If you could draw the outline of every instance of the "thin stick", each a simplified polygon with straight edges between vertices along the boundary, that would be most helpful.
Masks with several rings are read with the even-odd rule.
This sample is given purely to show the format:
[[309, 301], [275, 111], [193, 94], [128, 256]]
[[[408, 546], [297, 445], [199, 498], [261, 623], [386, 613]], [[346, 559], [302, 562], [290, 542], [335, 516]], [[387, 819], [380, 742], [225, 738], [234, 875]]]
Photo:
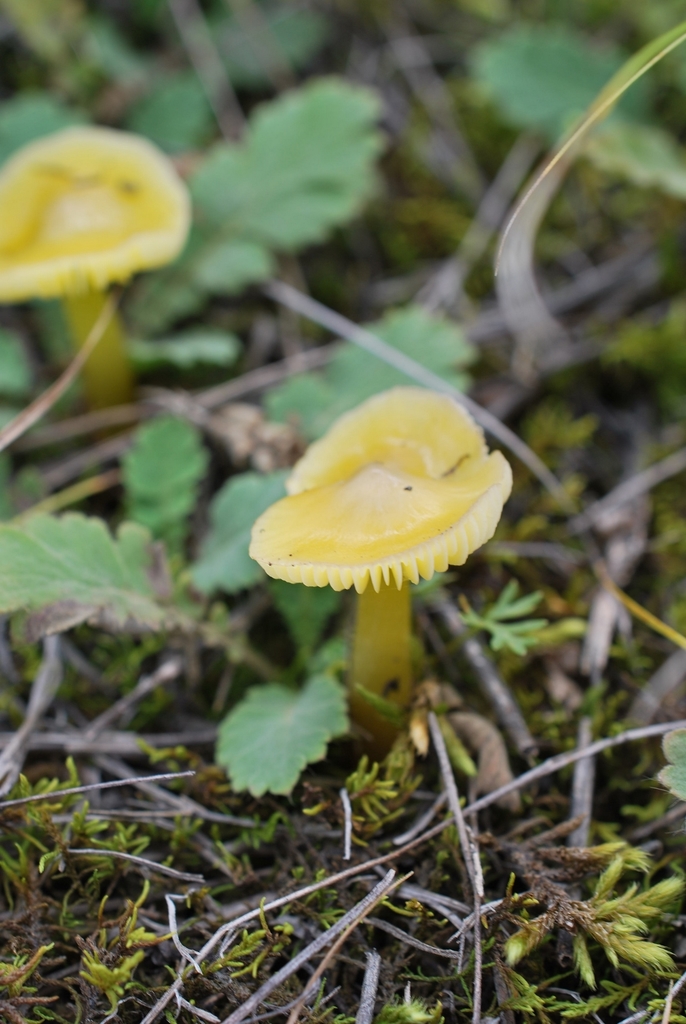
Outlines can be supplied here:
[[43, 657], [31, 689], [28, 707], [24, 720], [0, 755], [0, 795], [4, 795], [11, 790], [20, 775], [28, 750], [28, 742], [32, 733], [38, 726], [44, 713], [52, 703], [63, 676], [63, 669], [60, 653], [60, 642], [58, 636], [47, 636], [43, 643]]
[[103, 790], [128, 785], [139, 786], [141, 781], [152, 782], [167, 781], [196, 775], [194, 770], [188, 770], [182, 772], [157, 774], [146, 776], [138, 776], [102, 783], [95, 783], [82, 786], [48, 792], [0, 802], [0, 812], [8, 808], [35, 802], [67, 796], [75, 795], [90, 791]]
[[245, 120], [231, 83], [206, 22], [203, 11], [197, 0], [168, 0], [168, 4], [185, 49], [206, 95], [223, 136], [228, 141], [239, 138], [245, 127]]
[[60, 491], [54, 493], [26, 509], [12, 519], [13, 523], [21, 523], [30, 517], [39, 514], [51, 514], [118, 485], [121, 481], [121, 472], [119, 468], [114, 468], [79, 482]]
[[646, 493], [654, 487], [668, 479], [686, 470], [686, 446], [621, 483], [602, 498], [593, 503], [581, 513], [570, 520], [567, 529], [572, 534], [578, 534], [590, 527], [609, 510], [617, 508]]
[[181, 659], [177, 657], [164, 662], [156, 671], [149, 675], [142, 676], [132, 691], [122, 697], [89, 724], [83, 735], [84, 739], [88, 741], [94, 740], [107, 728], [132, 708], [145, 696], [159, 686], [176, 679], [181, 673], [183, 666]]
[[366, 954], [367, 960], [360, 1001], [356, 1017], [355, 1024], [371, 1024], [374, 1016], [375, 1003], [379, 980], [381, 961], [381, 956], [375, 949]]
[[482, 974], [482, 958], [480, 909], [484, 893], [480, 865], [478, 861], [478, 849], [472, 841], [467, 828], [460, 805], [459, 796], [446, 745], [435, 713], [431, 710], [428, 715], [428, 721], [433, 743], [438, 757], [444, 786], [448, 798], [448, 802], [456, 824], [466, 868], [470, 879], [474, 902], [474, 938], [475, 970], [473, 994], [473, 1007], [472, 1024], [479, 1024], [481, 1016]]
[[416, 361], [370, 332], [282, 281], [274, 280], [265, 285], [263, 290], [272, 299], [354, 343], [415, 381], [431, 389], [450, 396], [469, 411], [480, 425], [522, 461], [554, 497], [562, 509], [569, 514], [575, 512], [573, 504], [557, 479], [542, 461], [518, 436], [486, 409]]
[[72, 855], [87, 855], [103, 857], [112, 857], [125, 860], [180, 880], [203, 884], [205, 880], [203, 876], [180, 871], [139, 856], [118, 851], [93, 848], [72, 848], [67, 851]]
[[439, 811], [441, 810], [447, 801], [447, 795], [445, 791], [436, 797], [430, 808], [418, 818], [414, 825], [403, 833], [393, 838], [392, 843], [397, 846], [402, 846], [411, 841], [426, 829]]
[[458, 960], [460, 955], [457, 951], [433, 946], [415, 938], [396, 926], [382, 919], [374, 917], [369, 917], [369, 923], [380, 930], [385, 932], [404, 944], [417, 949], [423, 952], [432, 954], [442, 958], [453, 960]]
[[350, 799], [347, 788], [343, 787], [339, 792], [344, 811], [345, 818], [344, 825], [344, 847], [343, 860], [350, 860], [351, 856], [352, 830], [352, 808]]
[[[221, 1024], [239, 1024], [247, 1017], [276, 989], [288, 978], [316, 956], [352, 924], [356, 924], [362, 915], [366, 915], [392, 888], [396, 872], [391, 868], [385, 876], [368, 895], [343, 916], [329, 929], [320, 934], [317, 938], [272, 976], [238, 1008], [224, 1020]], [[198, 962], [202, 959], [199, 953]], [[147, 1019], [141, 1024], [147, 1024]]]
[[0, 452], [5, 449], [43, 417], [62, 396], [75, 380], [102, 337], [115, 312], [120, 294], [112, 291], [104, 304], [83, 345], [65, 371], [45, 391], [26, 407], [0, 431]]
[[501, 725], [520, 754], [530, 762], [532, 757], [537, 751], [538, 745], [530, 732], [523, 715], [513, 695], [492, 661], [477, 638], [467, 636], [468, 631], [458, 611], [450, 601], [441, 601], [433, 605], [447, 628], [454, 637], [463, 637], [462, 650], [466, 659], [476, 675], [497, 716]]
[[661, 620], [635, 601], [615, 584], [609, 575], [603, 563], [598, 560], [593, 567], [603, 587], [608, 591], [637, 618], [658, 633], [671, 641], [681, 648], [686, 649], [686, 637], [678, 631]]
[[685, 971], [676, 983], [670, 983], [670, 989], [665, 1003], [662, 1024], [669, 1024], [671, 1017], [671, 1010], [673, 999], [679, 992], [686, 982], [686, 973]]

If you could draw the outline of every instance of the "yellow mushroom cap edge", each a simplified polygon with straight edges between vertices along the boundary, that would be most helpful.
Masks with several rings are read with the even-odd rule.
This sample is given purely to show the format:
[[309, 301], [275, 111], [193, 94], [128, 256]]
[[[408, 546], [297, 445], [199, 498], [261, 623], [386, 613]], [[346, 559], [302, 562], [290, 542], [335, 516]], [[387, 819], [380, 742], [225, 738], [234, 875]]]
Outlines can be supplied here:
[[[165, 265], [181, 252], [190, 228], [191, 208], [189, 193], [170, 160], [149, 140], [127, 132], [96, 126], [74, 126], [28, 143], [7, 160], [0, 170], [0, 302], [13, 302], [35, 297], [49, 298], [106, 288], [110, 283], [124, 283], [136, 272]], [[121, 203], [121, 223], [117, 225], [117, 203]], [[93, 243], [101, 226], [104, 221], [101, 241]]]
[[[510, 466], [499, 451], [488, 454], [482, 432], [469, 415], [449, 397], [414, 387], [399, 387], [375, 396], [337, 420], [323, 438], [313, 444], [295, 467], [286, 487], [291, 496], [280, 500], [259, 517], [253, 527], [250, 554], [270, 576], [305, 585], [364, 591], [370, 581], [376, 591], [393, 580], [399, 588], [405, 579], [415, 583], [466, 561], [468, 555], [492, 537], [513, 484]], [[403, 545], [402, 530], [384, 530], [385, 522], [380, 523], [379, 557], [370, 557], [369, 544], [362, 545], [364, 558], [349, 555], [356, 541], [330, 542], [331, 558], [322, 557], [321, 535], [326, 540], [340, 503], [347, 506], [340, 532], [356, 519], [353, 503], [357, 494], [371, 495], [370, 504], [379, 506], [381, 516], [393, 519], [408, 508], [408, 537]], [[442, 487], [446, 492], [448, 510], [462, 508], [462, 513], [453, 521], [433, 512]], [[324, 521], [311, 545], [316, 558], [308, 558], [308, 523], [319, 507]], [[417, 522], [425, 505], [430, 511], [428, 530]], [[389, 539], [399, 533], [398, 550], [388, 551]], [[431, 522], [441, 522], [441, 529], [432, 532]], [[369, 518], [369, 508], [360, 512]], [[406, 497], [405, 490], [417, 493]]]

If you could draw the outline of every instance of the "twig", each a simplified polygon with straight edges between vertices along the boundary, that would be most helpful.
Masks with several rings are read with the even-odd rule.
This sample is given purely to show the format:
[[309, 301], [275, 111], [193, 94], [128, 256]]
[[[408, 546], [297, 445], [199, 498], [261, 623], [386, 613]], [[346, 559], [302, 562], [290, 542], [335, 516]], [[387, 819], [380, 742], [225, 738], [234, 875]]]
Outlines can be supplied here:
[[339, 792], [344, 812], [344, 847], [343, 860], [350, 860], [351, 856], [352, 830], [352, 808], [350, 799], [347, 788], [343, 787]]
[[396, 926], [379, 918], [371, 917], [367, 920], [371, 924], [407, 945], [426, 953], [430, 953], [439, 957], [454, 960], [458, 960], [460, 955], [457, 951], [433, 946], [415, 938]]
[[512, 555], [516, 557], [533, 558], [538, 558], [552, 562], [565, 563], [573, 566], [583, 564], [589, 560], [586, 553], [556, 543], [544, 542], [527, 542], [493, 541], [483, 546], [483, 552], [487, 555]]
[[[161, 787], [156, 785], [151, 781], [152, 777], [142, 775], [135, 778], [135, 784], [140, 790], [156, 800], [177, 808], [180, 814], [189, 815], [223, 824], [244, 827], [255, 827], [260, 824], [249, 818], [237, 817], [208, 810], [188, 796], [178, 796]], [[96, 764], [112, 775], [130, 778], [131, 774], [130, 766], [119, 760], [105, 755], [94, 758]]]
[[93, 741], [107, 728], [136, 706], [139, 701], [158, 687], [177, 678], [182, 673], [183, 665], [181, 658], [176, 657], [164, 662], [154, 673], [142, 677], [132, 691], [122, 697], [95, 719], [91, 723], [82, 735], [86, 741]]
[[[387, 872], [384, 879], [365, 897], [326, 931], [320, 934], [317, 938], [272, 976], [238, 1008], [225, 1018], [222, 1024], [239, 1024], [247, 1017], [274, 991], [288, 978], [316, 956], [351, 925], [358, 923], [359, 919], [367, 914], [393, 887], [396, 872], [392, 869]], [[198, 962], [204, 958], [198, 953]], [[148, 1024], [147, 1018], [142, 1024]]]
[[104, 304], [84, 343], [71, 363], [55, 382], [25, 408], [0, 431], [0, 452], [4, 450], [44, 416], [62, 396], [75, 380], [102, 337], [116, 310], [119, 296], [119, 292], [112, 292]]
[[52, 702], [63, 677], [63, 669], [60, 653], [60, 642], [58, 636], [47, 636], [43, 643], [43, 658], [32, 686], [28, 707], [24, 721], [0, 755], [0, 797], [9, 792], [19, 777], [27, 752], [27, 744], [31, 734], [38, 726], [43, 715]]
[[[26, 749], [31, 752], [42, 751], [58, 751], [65, 754], [78, 755], [100, 754], [123, 758], [147, 759], [140, 741], [161, 747], [178, 746], [212, 746], [216, 743], [217, 727], [210, 725], [204, 729], [185, 732], [145, 734], [141, 735], [133, 731], [115, 730], [102, 731], [95, 739], [86, 739], [81, 731], [55, 731], [47, 730], [33, 733], [27, 740]], [[0, 750], [4, 749], [12, 740], [15, 733], [0, 733]]]
[[203, 876], [180, 871], [139, 856], [108, 849], [86, 848], [72, 848], [67, 852], [72, 855], [86, 855], [102, 857], [112, 857], [125, 860], [180, 880], [203, 884], [205, 880]]
[[[594, 790], [595, 786], [595, 759], [591, 756], [577, 761], [573, 777], [569, 814], [569, 819], [582, 818], [579, 824], [567, 838], [567, 845], [571, 847], [586, 847], [588, 843]], [[583, 750], [591, 744], [592, 734], [592, 719], [588, 716], [582, 716], [579, 722], [577, 734], [577, 750]]]
[[366, 954], [367, 961], [358, 1010], [354, 1024], [372, 1024], [379, 980], [381, 961], [381, 956], [375, 949]]
[[223, 136], [228, 142], [240, 137], [245, 127], [245, 120], [231, 83], [208, 28], [202, 9], [196, 0], [168, 0], [169, 7], [185, 49], [204, 90]]
[[4, 676], [7, 681], [14, 686], [18, 686], [21, 681], [20, 676], [14, 664], [12, 650], [7, 638], [7, 633], [8, 617], [5, 615], [0, 615], [0, 675]]
[[464, 820], [454, 776], [444, 739], [435, 713], [431, 710], [428, 714], [428, 721], [433, 743], [438, 757], [444, 786], [447, 794], [448, 802], [456, 824], [466, 868], [470, 879], [474, 903], [474, 937], [475, 969], [473, 995], [473, 1009], [472, 1024], [479, 1024], [481, 1016], [482, 970], [482, 956], [480, 922], [480, 907], [483, 900], [484, 891], [478, 852], [478, 848], [472, 841]]
[[447, 801], [447, 795], [444, 790], [435, 800], [429, 809], [418, 818], [411, 828], [407, 830], [403, 833], [393, 838], [392, 843], [397, 846], [402, 846], [411, 841], [418, 835], [425, 830], [436, 815], [444, 806]]
[[455, 254], [444, 262], [440, 268], [418, 292], [414, 300], [430, 311], [454, 307], [462, 290], [463, 284], [469, 270], [483, 254], [506, 213], [514, 195], [540, 149], [540, 142], [530, 134], [520, 134], [499, 169], [495, 177], [482, 197], [475, 216], [462, 239]]
[[63, 509], [82, 501], [87, 498], [104, 492], [120, 484], [121, 480], [121, 469], [114, 468], [78, 482], [41, 500], [30, 506], [14, 517], [13, 522], [18, 524], [37, 514], [52, 514]]
[[669, 1024], [671, 1017], [671, 1008], [674, 997], [676, 996], [686, 983], [686, 973], [685, 971], [676, 983], [671, 983], [669, 992], [665, 1003], [662, 1024]]
[[273, 300], [292, 309], [336, 334], [356, 344], [376, 357], [422, 385], [449, 396], [469, 410], [480, 425], [522, 461], [554, 497], [562, 509], [568, 513], [574, 511], [572, 502], [560, 483], [544, 463], [518, 436], [483, 407], [419, 363], [365, 329], [282, 281], [275, 280], [266, 284], [263, 290]]
[[644, 686], [633, 702], [627, 715], [628, 719], [633, 720], [641, 724], [648, 724], [657, 713], [663, 701], [686, 680], [686, 651], [679, 649], [666, 659]]
[[[528, 760], [537, 752], [538, 746], [531, 734], [522, 713], [506, 683], [476, 637], [469, 637], [462, 643], [462, 650], [466, 659], [473, 670], [482, 686], [483, 691], [489, 700], [500, 723], [521, 755]], [[432, 604], [451, 634], [456, 637], [464, 637], [467, 630], [456, 608], [449, 601], [440, 601]]]
[[[129, 785], [140, 786], [141, 777], [135, 776], [114, 781], [94, 783], [82, 786], [48, 792], [0, 802], [0, 812], [8, 808], [36, 802], [94, 791], [107, 789]], [[181, 772], [167, 773], [151, 775], [142, 777], [150, 782], [168, 781], [195, 775], [195, 771], [189, 770]]]
[[578, 534], [592, 526], [608, 512], [639, 497], [666, 480], [686, 470], [686, 448], [682, 448], [667, 457], [624, 481], [602, 498], [568, 521], [568, 531], [572, 534]]

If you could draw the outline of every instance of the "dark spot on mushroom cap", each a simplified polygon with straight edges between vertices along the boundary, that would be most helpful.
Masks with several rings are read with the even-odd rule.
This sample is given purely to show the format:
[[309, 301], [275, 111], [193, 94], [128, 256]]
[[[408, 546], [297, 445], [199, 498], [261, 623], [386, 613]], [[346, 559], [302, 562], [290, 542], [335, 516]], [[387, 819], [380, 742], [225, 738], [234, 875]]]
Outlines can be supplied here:
[[397, 678], [393, 678], [385, 683], [382, 691], [385, 698], [399, 690], [399, 681]]
[[413, 489], [411, 485], [407, 485], [409, 486], [405, 486], [404, 489], [406, 491], [412, 491]]

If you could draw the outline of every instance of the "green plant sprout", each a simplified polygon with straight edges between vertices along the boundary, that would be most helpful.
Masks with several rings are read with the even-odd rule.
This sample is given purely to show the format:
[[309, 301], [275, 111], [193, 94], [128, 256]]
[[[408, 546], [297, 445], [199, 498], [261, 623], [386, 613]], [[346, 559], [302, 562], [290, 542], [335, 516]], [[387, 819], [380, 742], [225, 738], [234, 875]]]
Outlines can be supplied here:
[[[494, 604], [481, 614], [474, 611], [463, 594], [459, 599], [464, 624], [476, 630], [482, 630], [490, 634], [490, 646], [495, 652], [506, 648], [521, 656], [539, 642], [538, 631], [548, 625], [548, 619], [528, 619], [524, 618], [540, 603], [543, 595], [540, 590], [518, 598], [519, 586], [517, 580], [510, 580], [498, 597]], [[511, 621], [520, 619], [524, 621]]]
[[[61, 298], [75, 348], [83, 346], [103, 311], [109, 284], [126, 282], [137, 271], [163, 265], [177, 256], [185, 243], [190, 221], [190, 202], [186, 190], [170, 162], [148, 141], [133, 135], [99, 127], [73, 127], [27, 144], [9, 159], [0, 173], [0, 204], [4, 212], [0, 229], [0, 302], [15, 302], [33, 298]], [[114, 314], [105, 328], [101, 340], [82, 371], [87, 400], [94, 409], [132, 400], [133, 376], [120, 320]]]
[[464, 562], [469, 554], [492, 536], [511, 488], [511, 468], [499, 452], [488, 454], [481, 430], [453, 400], [421, 388], [400, 386], [372, 397], [357, 408], [343, 415], [297, 464], [286, 484], [289, 495], [269, 508], [253, 525], [250, 554], [270, 576], [291, 582], [337, 590], [356, 588], [358, 596], [349, 683], [351, 712], [372, 756], [381, 757], [389, 750], [398, 730], [366, 700], [357, 687], [405, 709], [409, 705], [413, 686], [410, 652], [411, 618], [409, 585]]

